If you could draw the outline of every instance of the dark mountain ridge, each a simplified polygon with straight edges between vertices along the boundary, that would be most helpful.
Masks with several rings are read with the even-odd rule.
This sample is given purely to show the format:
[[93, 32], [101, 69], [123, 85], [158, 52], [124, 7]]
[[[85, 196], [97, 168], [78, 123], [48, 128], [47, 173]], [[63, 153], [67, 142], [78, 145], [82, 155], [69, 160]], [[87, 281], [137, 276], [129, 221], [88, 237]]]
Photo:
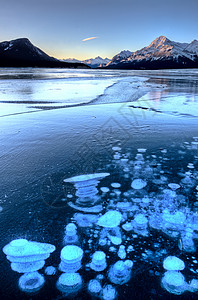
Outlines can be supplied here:
[[55, 58], [48, 55], [43, 51], [37, 47], [32, 44], [27, 38], [20, 38], [15, 40], [0, 42], [0, 67], [39, 67], [62, 68], [90, 68], [86, 65], [81, 63], [71, 63], [63, 62]]

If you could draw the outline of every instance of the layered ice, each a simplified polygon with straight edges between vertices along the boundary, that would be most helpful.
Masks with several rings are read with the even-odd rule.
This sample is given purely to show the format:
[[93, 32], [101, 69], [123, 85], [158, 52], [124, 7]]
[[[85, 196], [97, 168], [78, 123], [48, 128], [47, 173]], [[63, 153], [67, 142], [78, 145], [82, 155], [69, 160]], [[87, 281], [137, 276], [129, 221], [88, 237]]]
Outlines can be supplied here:
[[113, 265], [110, 267], [108, 274], [108, 277], [111, 282], [115, 284], [121, 285], [125, 284], [130, 280], [131, 276], [131, 269], [133, 265], [133, 263], [129, 264], [129, 262], [128, 261], [124, 261], [120, 260], [121, 261], [118, 261]]
[[65, 229], [64, 244], [77, 244], [79, 240], [78, 237], [77, 232], [77, 228], [75, 224], [73, 223], [69, 223], [66, 227]]
[[97, 297], [95, 296], [99, 296], [100, 291], [101, 293], [102, 287], [102, 286], [99, 280], [95, 279], [93, 279], [89, 281], [88, 286], [88, 290], [91, 295]]
[[66, 245], [61, 251], [61, 256], [60, 254], [61, 261], [59, 265], [59, 270], [63, 272], [72, 273], [74, 273], [78, 271], [81, 267], [81, 262], [83, 255], [83, 251], [80, 247], [73, 245]]
[[85, 207], [94, 207], [95, 204], [99, 201], [99, 197], [97, 196], [98, 192], [97, 186], [101, 179], [102, 179], [110, 175], [109, 173], [97, 173], [93, 174], [89, 174], [76, 176], [64, 180], [64, 183], [71, 183], [75, 185], [76, 191], [77, 200], [75, 206], [72, 207], [76, 208]]
[[187, 284], [183, 275], [181, 272], [173, 271], [166, 271], [164, 275], [161, 282], [163, 288], [167, 290], [168, 292], [172, 294], [179, 295], [183, 294], [188, 288]]
[[106, 254], [102, 251], [97, 251], [93, 254], [92, 259], [92, 260], [90, 264], [90, 268], [94, 270], [95, 271], [100, 272], [104, 270], [107, 266], [106, 259]]
[[55, 251], [55, 246], [50, 244], [29, 241], [25, 239], [17, 239], [12, 241], [7, 245], [3, 248], [3, 252], [7, 255], [7, 259], [12, 262], [11, 263], [11, 268], [15, 271], [21, 273], [25, 273], [37, 271], [43, 267], [45, 263], [45, 259], [49, 257], [51, 253]]

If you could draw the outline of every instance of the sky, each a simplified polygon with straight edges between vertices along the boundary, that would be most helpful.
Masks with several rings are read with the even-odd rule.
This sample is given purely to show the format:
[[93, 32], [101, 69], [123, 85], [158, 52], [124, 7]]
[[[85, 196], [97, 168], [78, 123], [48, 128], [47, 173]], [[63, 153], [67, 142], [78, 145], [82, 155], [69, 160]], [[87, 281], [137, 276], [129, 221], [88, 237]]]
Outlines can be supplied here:
[[29, 38], [32, 43], [50, 55], [60, 59], [67, 58], [71, 58], [84, 59], [98, 56], [111, 58], [122, 50], [127, 50], [134, 51], [148, 45], [158, 36], [163, 35], [172, 40], [180, 42], [190, 42], [195, 39], [198, 39], [198, 0], [89, 0], [0, 0], [0, 42], [23, 37]]

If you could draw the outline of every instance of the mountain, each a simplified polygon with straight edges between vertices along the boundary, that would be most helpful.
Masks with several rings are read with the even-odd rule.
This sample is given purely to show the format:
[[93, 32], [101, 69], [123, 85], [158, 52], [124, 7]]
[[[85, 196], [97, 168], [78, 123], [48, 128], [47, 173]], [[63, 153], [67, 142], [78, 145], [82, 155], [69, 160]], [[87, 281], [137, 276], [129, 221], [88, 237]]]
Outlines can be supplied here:
[[84, 63], [93, 68], [102, 67], [106, 65], [110, 60], [111, 59], [105, 58], [104, 59], [99, 56], [98, 57], [85, 60], [82, 61], [82, 63]]
[[123, 62], [124, 61], [134, 53], [128, 50], [124, 50], [122, 51], [113, 57], [107, 64], [107, 66], [110, 65], [115, 65]]
[[65, 68], [87, 68], [89, 67], [80, 63], [70, 63], [62, 62], [55, 58], [49, 56], [44, 52], [40, 49], [35, 46], [26, 38], [20, 38], [15, 40], [0, 42], [0, 67], [51, 67], [60, 68], [58, 67]]
[[110, 60], [111, 59], [105, 58], [104, 59], [99, 56], [98, 57], [84, 60], [80, 61], [81, 60], [77, 60], [73, 58], [69, 58], [64, 60], [66, 62], [76, 62], [83, 63], [91, 67], [92, 68], [104, 67]]
[[[164, 36], [160, 36], [153, 41], [150, 45], [132, 53], [127, 57], [123, 59], [119, 59], [120, 53], [115, 56], [107, 65], [106, 68], [131, 69], [155, 69], [178, 68], [198, 68], [198, 42], [196, 39], [190, 43], [183, 43], [175, 42], [170, 40]], [[116, 61], [116, 56], [118, 58]]]

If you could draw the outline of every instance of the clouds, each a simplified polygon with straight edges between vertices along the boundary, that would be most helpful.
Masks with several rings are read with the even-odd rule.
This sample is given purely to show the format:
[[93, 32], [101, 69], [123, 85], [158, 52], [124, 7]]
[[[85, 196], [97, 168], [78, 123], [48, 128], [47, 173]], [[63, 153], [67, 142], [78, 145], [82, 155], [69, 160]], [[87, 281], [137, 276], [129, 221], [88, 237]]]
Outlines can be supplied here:
[[97, 37], [88, 37], [90, 38], [86, 38], [81, 41], [84, 42], [91, 40], [99, 38]]

